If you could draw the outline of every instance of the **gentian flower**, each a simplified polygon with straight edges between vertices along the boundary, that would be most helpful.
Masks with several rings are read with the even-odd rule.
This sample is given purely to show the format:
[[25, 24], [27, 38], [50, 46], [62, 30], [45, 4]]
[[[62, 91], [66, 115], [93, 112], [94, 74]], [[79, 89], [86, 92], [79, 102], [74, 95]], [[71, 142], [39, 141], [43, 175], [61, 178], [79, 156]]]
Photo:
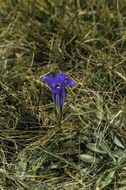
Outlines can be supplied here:
[[54, 79], [52, 76], [45, 76], [43, 79], [48, 85], [51, 89], [52, 93], [52, 97], [58, 111], [59, 112], [62, 107], [63, 107], [66, 94], [66, 90], [65, 87], [68, 86], [74, 86], [74, 81], [72, 79], [68, 79], [65, 83], [66, 78], [66, 74], [62, 73], [58, 73], [55, 77]]

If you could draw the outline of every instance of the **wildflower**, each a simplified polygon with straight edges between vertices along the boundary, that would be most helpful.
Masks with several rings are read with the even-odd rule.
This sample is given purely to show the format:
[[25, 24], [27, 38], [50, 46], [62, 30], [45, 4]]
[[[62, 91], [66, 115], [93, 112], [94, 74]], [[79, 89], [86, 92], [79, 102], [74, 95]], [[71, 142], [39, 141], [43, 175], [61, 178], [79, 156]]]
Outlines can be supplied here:
[[51, 89], [52, 93], [52, 97], [58, 111], [59, 112], [62, 107], [63, 107], [66, 94], [66, 91], [65, 86], [72, 86], [74, 85], [74, 81], [72, 79], [68, 79], [65, 83], [66, 78], [66, 74], [62, 73], [58, 73], [55, 77], [54, 79], [52, 76], [45, 76], [43, 79], [48, 85]]

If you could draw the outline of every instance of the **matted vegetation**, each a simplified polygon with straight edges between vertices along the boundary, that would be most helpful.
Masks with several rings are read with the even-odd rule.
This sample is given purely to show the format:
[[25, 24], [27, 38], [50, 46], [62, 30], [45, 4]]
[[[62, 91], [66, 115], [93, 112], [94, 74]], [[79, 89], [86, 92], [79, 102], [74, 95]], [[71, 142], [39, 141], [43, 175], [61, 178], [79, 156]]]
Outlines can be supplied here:
[[[5, 0], [0, 2], [0, 189], [5, 190], [83, 190], [99, 190], [103, 189], [108, 190], [122, 190], [126, 189], [126, 87], [126, 0], [99, 0], [97, 1], [81, 0]], [[50, 90], [42, 79], [46, 75], [54, 75], [60, 72], [65, 73], [68, 78], [72, 78], [75, 82], [75, 86], [71, 88], [67, 87], [67, 95], [64, 107], [62, 125], [60, 129], [57, 124], [57, 119], [55, 115], [55, 107], [52, 101], [52, 96]]]

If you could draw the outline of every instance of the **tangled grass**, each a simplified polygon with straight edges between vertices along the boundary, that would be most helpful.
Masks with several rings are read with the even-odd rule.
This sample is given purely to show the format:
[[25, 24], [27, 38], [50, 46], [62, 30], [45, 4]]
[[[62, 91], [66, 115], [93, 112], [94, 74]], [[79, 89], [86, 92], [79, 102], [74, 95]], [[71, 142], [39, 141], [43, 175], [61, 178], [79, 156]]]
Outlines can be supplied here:
[[[126, 79], [126, 0], [109, 1], [103, 0], [95, 1], [83, 0], [60, 0], [5, 0], [0, 2], [0, 106], [0, 189], [5, 190], [84, 190], [99, 190], [103, 189], [108, 190], [126, 190]], [[75, 82], [75, 86], [71, 88], [67, 88], [67, 95], [65, 103], [62, 124], [61, 128], [58, 127], [55, 115], [55, 109], [51, 95], [50, 90], [42, 80], [45, 75], [54, 75], [59, 72], [66, 73], [68, 78], [72, 78]]]

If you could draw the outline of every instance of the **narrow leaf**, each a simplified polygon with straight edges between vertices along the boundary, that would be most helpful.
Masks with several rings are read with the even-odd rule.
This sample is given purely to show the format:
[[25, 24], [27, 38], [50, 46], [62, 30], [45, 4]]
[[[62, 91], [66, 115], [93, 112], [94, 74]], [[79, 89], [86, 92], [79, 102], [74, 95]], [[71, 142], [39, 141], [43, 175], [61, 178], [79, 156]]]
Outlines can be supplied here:
[[100, 159], [97, 158], [93, 156], [86, 154], [81, 154], [80, 156], [80, 160], [81, 160], [87, 163], [100, 163]]

